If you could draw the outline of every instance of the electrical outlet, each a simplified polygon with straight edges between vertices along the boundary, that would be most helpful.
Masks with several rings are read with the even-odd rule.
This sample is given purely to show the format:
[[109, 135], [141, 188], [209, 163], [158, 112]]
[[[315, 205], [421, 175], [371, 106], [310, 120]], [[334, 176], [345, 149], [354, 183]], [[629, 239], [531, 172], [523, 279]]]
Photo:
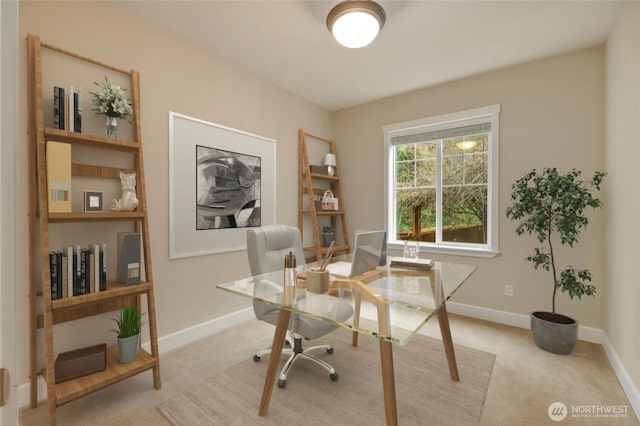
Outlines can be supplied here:
[[507, 296], [513, 296], [513, 286], [509, 284], [507, 284], [506, 286], [505, 284], [504, 295]]

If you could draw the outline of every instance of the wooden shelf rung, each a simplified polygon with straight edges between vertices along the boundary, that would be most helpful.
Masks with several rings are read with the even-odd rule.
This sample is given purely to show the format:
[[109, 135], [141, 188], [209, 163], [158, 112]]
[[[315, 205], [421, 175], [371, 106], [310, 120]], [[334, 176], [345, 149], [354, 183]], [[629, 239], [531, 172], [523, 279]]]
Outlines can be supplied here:
[[[56, 309], [52, 311], [52, 321], [54, 325], [104, 313], [118, 310], [132, 304], [136, 303], [137, 294], [130, 294], [128, 295], [115, 297], [103, 300], [99, 300], [89, 303], [85, 303], [77, 305], [70, 305], [60, 309]], [[36, 317], [37, 328], [44, 328], [44, 316], [41, 314]], [[73, 296], [76, 298], [82, 296]]]
[[105, 63], [101, 61], [96, 60], [83, 55], [78, 54], [69, 50], [56, 46], [52, 44], [41, 41], [40, 44], [41, 46], [49, 49], [69, 56], [74, 57], [83, 61], [89, 62], [102, 67], [113, 70], [126, 75], [130, 75], [132, 71], [128, 70]]
[[62, 213], [48, 213], [48, 219], [50, 223], [75, 222], [86, 222], [109, 221], [129, 221], [146, 219], [146, 214], [140, 211], [120, 212], [114, 212], [109, 211], [105, 212], [90, 212], [86, 213], [82, 212]]
[[114, 139], [108, 139], [104, 137], [89, 134], [51, 128], [48, 127], [43, 129], [45, 139], [44, 144], [46, 141], [53, 140], [59, 142], [68, 143], [74, 145], [84, 146], [103, 149], [109, 149], [136, 153], [142, 149], [141, 144], [136, 142]]
[[311, 173], [310, 176], [313, 179], [323, 180], [337, 182], [341, 179], [337, 176], [332, 176], [323, 174]]
[[55, 300], [52, 300], [52, 309], [54, 310], [63, 309], [71, 307], [77, 307], [83, 304], [89, 304], [106, 301], [110, 299], [116, 298], [129, 295], [136, 295], [145, 293], [149, 291], [151, 286], [150, 283], [145, 282], [137, 284], [126, 286], [110, 280], [107, 284], [107, 290], [99, 292], [92, 292], [87, 294], [68, 297]]
[[316, 213], [317, 216], [340, 216], [345, 214], [346, 213], [342, 210], [320, 210], [316, 211]]
[[72, 175], [79, 176], [95, 177], [106, 178], [113, 178], [118, 179], [120, 178], [119, 173], [122, 172], [127, 173], [131, 173], [135, 171], [132, 169], [125, 169], [113, 167], [98, 166], [94, 165], [78, 164], [74, 163], [72, 166]]
[[[348, 245], [340, 244], [335, 244], [332, 250], [335, 252], [349, 251], [349, 247]], [[307, 247], [303, 247], [304, 251], [312, 252], [316, 252], [318, 248], [314, 246], [309, 246]], [[326, 253], [328, 247], [322, 246], [321, 245], [320, 250], [322, 253]]]
[[88, 394], [152, 368], [157, 365], [157, 359], [140, 347], [137, 359], [132, 362], [125, 364], [120, 364], [119, 359], [118, 347], [116, 345], [107, 348], [107, 365], [104, 371], [95, 373], [72, 380], [56, 384], [56, 405], [60, 406]]

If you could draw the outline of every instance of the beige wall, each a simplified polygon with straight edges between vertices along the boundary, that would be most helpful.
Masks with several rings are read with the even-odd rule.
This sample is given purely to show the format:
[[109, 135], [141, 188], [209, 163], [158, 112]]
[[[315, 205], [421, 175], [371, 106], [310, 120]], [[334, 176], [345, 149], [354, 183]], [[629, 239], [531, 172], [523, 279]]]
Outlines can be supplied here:
[[[480, 267], [455, 298], [456, 302], [525, 315], [534, 310], [551, 310], [552, 283], [549, 273], [535, 270], [522, 259], [530, 253], [537, 242], [533, 237], [516, 237], [514, 233], [515, 224], [506, 220], [504, 212], [508, 204], [513, 182], [533, 168], [552, 166], [565, 170], [575, 167], [589, 175], [603, 169], [604, 107], [604, 47], [597, 47], [560, 56], [508, 68], [397, 96], [334, 113], [333, 120], [333, 135], [337, 142], [346, 209], [351, 229], [371, 229], [384, 227], [383, 163], [384, 143], [382, 129], [384, 125], [501, 103], [500, 131], [499, 224], [501, 254], [492, 259], [446, 256], [433, 254], [433, 258], [474, 264]], [[603, 210], [590, 214], [591, 223], [580, 244], [573, 250], [562, 248], [557, 251], [560, 262], [591, 268], [599, 296], [571, 302], [566, 294], [558, 296], [558, 312], [574, 317], [584, 326], [601, 327], [601, 307], [606, 288], [606, 278], [603, 267]], [[514, 285], [513, 297], [504, 296], [504, 284]]]
[[[25, 40], [27, 32], [37, 33], [45, 41], [120, 67], [137, 69], [141, 75], [141, 118], [155, 285], [159, 335], [164, 336], [230, 313], [248, 305], [246, 301], [214, 289], [215, 284], [248, 275], [249, 270], [244, 251], [169, 261], [168, 254], [168, 166], [168, 112], [173, 111], [277, 140], [277, 162], [276, 221], [293, 225], [297, 224], [297, 131], [300, 126], [312, 133], [329, 137], [331, 117], [328, 111], [264, 81], [185, 42], [166, 31], [150, 25], [125, 13], [109, 3], [83, 2], [28, 2], [20, 2], [20, 39]], [[20, 202], [18, 214], [22, 219], [18, 237], [24, 241], [27, 237], [26, 215], [27, 145], [26, 41], [21, 46], [19, 99], [20, 123]], [[82, 320], [81, 325], [67, 324], [56, 328], [56, 352], [96, 342], [93, 333], [98, 333], [115, 342], [110, 315]], [[27, 381], [28, 339], [27, 278], [26, 273], [27, 253], [26, 248], [19, 253], [20, 261], [19, 292], [20, 351], [23, 355], [19, 383]], [[103, 128], [104, 119], [97, 119], [85, 108], [85, 128]], [[101, 81], [105, 72], [96, 68], [93, 81]], [[82, 235], [69, 235], [70, 240], [82, 241]], [[84, 87], [85, 93], [94, 88]]]
[[[350, 230], [383, 228], [383, 125], [498, 103], [502, 104], [500, 158], [500, 247], [502, 254], [493, 259], [437, 256], [433, 257], [479, 265], [479, 270], [456, 297], [457, 302], [519, 314], [550, 307], [550, 287], [548, 274], [534, 270], [522, 260], [536, 243], [531, 237], [515, 238], [514, 225], [503, 218], [512, 182], [533, 167], [555, 166], [565, 169], [577, 166], [588, 174], [605, 168], [610, 174], [605, 185], [605, 209], [591, 214], [591, 224], [577, 250], [561, 250], [562, 261], [591, 267], [598, 290], [597, 298], [570, 302], [567, 296], [559, 295], [559, 311], [577, 318], [584, 326], [603, 327], [636, 382], [640, 384], [640, 371], [636, 362], [640, 349], [640, 336], [634, 330], [640, 315], [633, 303], [639, 299], [635, 263], [638, 258], [638, 195], [628, 195], [629, 182], [638, 182], [636, 134], [632, 128], [638, 116], [640, 7], [635, 3], [623, 17], [606, 48], [598, 47], [459, 80], [330, 114], [325, 110], [269, 84], [228, 63], [211, 56], [167, 32], [132, 17], [110, 4], [91, 2], [20, 2], [20, 36], [23, 40], [27, 32], [37, 33], [46, 41], [125, 68], [135, 68], [141, 72], [142, 123], [151, 228], [159, 335], [164, 336], [248, 306], [244, 302], [213, 289], [214, 284], [249, 273], [244, 252], [168, 261], [168, 111], [174, 111], [277, 140], [277, 222], [296, 224], [296, 131], [300, 127], [316, 135], [336, 138]], [[21, 47], [19, 96], [20, 128], [20, 162], [19, 239], [26, 240], [26, 42]], [[23, 355], [19, 383], [27, 382], [27, 276], [19, 273], [19, 351]], [[88, 345], [92, 331], [112, 328], [108, 318], [98, 317], [81, 324]], [[81, 345], [73, 327], [62, 327], [58, 350]], [[25, 247], [19, 251], [20, 271], [26, 271], [27, 253]], [[515, 285], [513, 298], [502, 296], [506, 283]], [[60, 22], [74, 22], [74, 32], [68, 32]], [[604, 116], [608, 119], [606, 152]], [[606, 252], [609, 267], [603, 266]], [[95, 81], [103, 76], [98, 70]]]
[[640, 323], [638, 265], [640, 257], [638, 217], [640, 213], [640, 197], [637, 187], [640, 177], [638, 162], [640, 147], [637, 128], [640, 115], [640, 3], [634, 2], [626, 5], [606, 45], [606, 84], [607, 96], [606, 121], [607, 125], [606, 166], [610, 173], [610, 181], [606, 201], [607, 205], [605, 251], [607, 258], [607, 282], [609, 287], [604, 304], [604, 330], [619, 357], [636, 385], [636, 394], [640, 385], [640, 334], [637, 327]]

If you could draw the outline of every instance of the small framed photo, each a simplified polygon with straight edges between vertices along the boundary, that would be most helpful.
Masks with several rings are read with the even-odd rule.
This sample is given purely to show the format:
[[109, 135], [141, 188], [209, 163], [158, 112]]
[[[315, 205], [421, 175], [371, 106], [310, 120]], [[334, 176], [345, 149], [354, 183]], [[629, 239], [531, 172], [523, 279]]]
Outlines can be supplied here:
[[103, 192], [99, 191], [87, 190], [83, 190], [84, 208], [84, 212], [103, 212]]

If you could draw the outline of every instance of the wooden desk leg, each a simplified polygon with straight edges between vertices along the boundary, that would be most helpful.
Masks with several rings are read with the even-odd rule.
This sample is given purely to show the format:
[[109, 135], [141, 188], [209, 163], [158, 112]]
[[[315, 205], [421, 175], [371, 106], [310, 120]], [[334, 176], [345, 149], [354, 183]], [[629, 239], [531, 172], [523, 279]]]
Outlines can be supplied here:
[[268, 368], [265, 380], [261, 402], [259, 410], [259, 416], [266, 416], [267, 414], [271, 395], [275, 382], [280, 359], [286, 335], [287, 329], [291, 314], [291, 312], [282, 308], [279, 312], [278, 319], [269, 358]]
[[395, 383], [392, 350], [392, 343], [384, 340], [379, 340], [381, 361], [383, 388], [385, 411], [386, 426], [397, 426], [397, 411], [396, 404]]
[[437, 315], [445, 351], [450, 372], [451, 379], [454, 381], [459, 381], [459, 377], [451, 333], [448, 319], [448, 315], [445, 303], [438, 311]]

